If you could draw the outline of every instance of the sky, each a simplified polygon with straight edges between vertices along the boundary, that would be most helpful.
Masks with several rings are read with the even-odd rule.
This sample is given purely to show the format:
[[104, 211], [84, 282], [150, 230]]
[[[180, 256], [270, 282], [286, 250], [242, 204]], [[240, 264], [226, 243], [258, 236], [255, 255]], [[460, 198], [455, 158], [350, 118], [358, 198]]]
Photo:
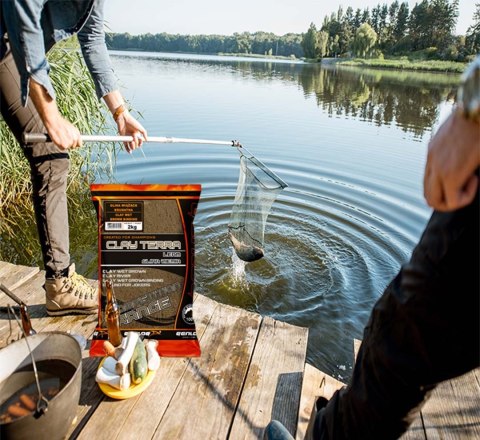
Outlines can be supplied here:
[[[306, 32], [311, 22], [321, 27], [324, 16], [338, 10], [339, 5], [345, 9], [349, 6], [362, 9], [368, 6], [370, 10], [379, 3], [391, 4], [393, 0], [276, 0], [239, 0], [233, 1], [221, 0], [139, 0], [134, 2], [130, 0], [111, 0], [106, 2], [105, 18], [108, 26], [113, 32], [128, 32], [132, 34], [154, 33], [189, 34], [214, 34], [229, 35], [246, 31], [252, 32], [261, 31], [272, 32], [278, 35]], [[456, 34], [464, 34], [471, 24], [476, 0], [460, 0]], [[419, 0], [407, 0], [411, 10]]]

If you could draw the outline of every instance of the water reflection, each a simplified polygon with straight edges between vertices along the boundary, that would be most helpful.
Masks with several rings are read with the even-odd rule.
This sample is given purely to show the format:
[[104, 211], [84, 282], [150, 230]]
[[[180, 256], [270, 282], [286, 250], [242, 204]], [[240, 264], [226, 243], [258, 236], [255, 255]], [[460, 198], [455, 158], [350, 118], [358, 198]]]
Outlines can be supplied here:
[[302, 72], [299, 79], [306, 96], [313, 94], [317, 97], [317, 104], [331, 116], [344, 116], [358, 118], [362, 120], [373, 122], [377, 125], [386, 125], [395, 124], [419, 137], [423, 136], [426, 129], [430, 129], [437, 119], [438, 115], [438, 107], [441, 102], [453, 96], [455, 85], [458, 79], [456, 75], [421, 74], [398, 72], [361, 70], [345, 68], [327, 68], [315, 70], [307, 67]]
[[422, 137], [426, 130], [430, 130], [438, 118], [438, 105], [446, 100], [453, 99], [459, 78], [456, 74], [369, 69], [336, 65], [323, 66], [301, 62], [277, 61], [272, 60], [209, 56], [195, 56], [180, 54], [130, 54], [132, 58], [137, 56], [157, 64], [159, 60], [185, 64], [186, 68], [194, 66], [207, 66], [211, 69], [228, 70], [233, 71], [242, 78], [263, 81], [279, 81], [298, 84], [306, 98], [315, 96], [318, 106], [332, 117], [347, 117], [372, 122], [378, 125], [387, 125], [394, 124], [418, 137]]

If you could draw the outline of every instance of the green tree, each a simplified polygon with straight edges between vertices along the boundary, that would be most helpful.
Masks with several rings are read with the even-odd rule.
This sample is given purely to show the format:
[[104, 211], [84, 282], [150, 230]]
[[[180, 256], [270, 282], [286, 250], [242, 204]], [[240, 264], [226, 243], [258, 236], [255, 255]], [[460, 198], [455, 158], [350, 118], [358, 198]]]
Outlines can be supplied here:
[[379, 33], [380, 9], [380, 5], [378, 5], [374, 7], [373, 6], [372, 11], [371, 24], [373, 28], [377, 34]]
[[328, 51], [330, 55], [330, 56], [334, 56], [336, 58], [340, 53], [341, 48], [340, 45], [340, 39], [339, 35], [335, 35], [334, 37], [329, 37], [328, 42]]
[[317, 35], [317, 52], [316, 56], [320, 58], [323, 58], [327, 53], [327, 46], [329, 39], [329, 34], [325, 31], [319, 31]]
[[365, 58], [370, 55], [375, 47], [377, 40], [377, 35], [373, 28], [367, 23], [363, 23], [357, 30], [353, 41], [351, 46], [352, 52], [355, 56]]
[[307, 58], [315, 58], [317, 55], [317, 31], [316, 27], [313, 22], [310, 25], [309, 29], [302, 39], [302, 46], [304, 53]]
[[362, 12], [360, 8], [358, 8], [355, 13], [353, 24], [355, 26], [353, 26], [356, 30], [362, 23]]
[[413, 50], [425, 49], [429, 47], [436, 47], [440, 51], [448, 47], [453, 41], [453, 34], [458, 16], [458, 0], [423, 0], [420, 4], [416, 4], [411, 13], [409, 22], [410, 34], [413, 41]]
[[346, 11], [341, 23], [341, 31], [339, 35], [339, 43], [338, 41], [339, 48], [338, 53], [342, 54], [347, 52], [354, 35], [353, 20], [353, 10], [350, 6]]
[[370, 13], [368, 6], [367, 8], [365, 8], [362, 14], [362, 23], [366, 23], [371, 24]]
[[465, 44], [466, 49], [468, 54], [472, 54], [472, 55], [480, 53], [480, 3], [476, 3], [476, 9], [473, 15], [473, 23], [468, 29], [466, 33]]
[[409, 11], [409, 7], [407, 2], [403, 2], [400, 6], [398, 12], [395, 26], [393, 30], [393, 36], [397, 42], [406, 35], [408, 26]]

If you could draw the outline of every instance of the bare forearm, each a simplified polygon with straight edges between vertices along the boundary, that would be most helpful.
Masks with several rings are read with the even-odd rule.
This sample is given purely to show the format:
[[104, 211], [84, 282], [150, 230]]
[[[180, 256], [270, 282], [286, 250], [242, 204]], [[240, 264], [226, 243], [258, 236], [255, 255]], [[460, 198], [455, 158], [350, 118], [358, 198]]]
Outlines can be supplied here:
[[147, 140], [147, 132], [142, 125], [131, 116], [127, 109], [123, 98], [121, 94], [117, 89], [105, 95], [103, 98], [114, 118], [118, 128], [118, 132], [123, 135], [128, 135], [133, 136], [133, 141], [124, 143], [127, 152], [130, 152], [136, 148], [141, 147], [143, 140]]
[[30, 78], [30, 84], [29, 95], [32, 100], [39, 115], [47, 130], [54, 125], [57, 120], [61, 117], [55, 100], [46, 92], [45, 88], [34, 80]]
[[120, 105], [124, 105], [124, 100], [121, 94], [118, 90], [115, 90], [105, 95], [103, 98], [107, 106], [112, 114], [113, 115]]
[[62, 117], [59, 111], [55, 100], [48, 94], [43, 86], [31, 79], [30, 80], [30, 86], [29, 95], [51, 139], [60, 149], [65, 150], [82, 146], [81, 136], [77, 128], [68, 121]]

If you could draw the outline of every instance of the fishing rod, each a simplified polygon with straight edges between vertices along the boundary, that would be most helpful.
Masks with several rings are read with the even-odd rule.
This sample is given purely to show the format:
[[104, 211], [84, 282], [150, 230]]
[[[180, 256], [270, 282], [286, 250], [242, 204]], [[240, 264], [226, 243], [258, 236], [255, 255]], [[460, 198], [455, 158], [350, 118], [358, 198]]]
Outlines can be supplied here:
[[[226, 141], [218, 140], [192, 139], [188, 138], [162, 137], [148, 136], [146, 143], [185, 143], [194, 144], [223, 145], [235, 147], [241, 152], [245, 151], [249, 158], [254, 160], [259, 167], [277, 181], [283, 189], [288, 186], [281, 178], [272, 171], [262, 162], [258, 159], [237, 140]], [[130, 142], [134, 141], [134, 136], [106, 135], [81, 135], [82, 142]], [[51, 139], [47, 133], [23, 133], [23, 140], [25, 144], [34, 143], [51, 142]]]
[[[221, 145], [225, 145], [239, 148], [243, 148], [239, 141], [235, 140], [227, 141], [181, 138], [169, 137], [161, 137], [149, 136], [147, 143], [185, 143], [198, 144]], [[104, 135], [81, 135], [82, 142], [130, 142], [134, 141], [134, 136]], [[23, 133], [23, 139], [24, 143], [34, 143], [51, 142], [51, 139], [48, 134], [42, 133]]]

